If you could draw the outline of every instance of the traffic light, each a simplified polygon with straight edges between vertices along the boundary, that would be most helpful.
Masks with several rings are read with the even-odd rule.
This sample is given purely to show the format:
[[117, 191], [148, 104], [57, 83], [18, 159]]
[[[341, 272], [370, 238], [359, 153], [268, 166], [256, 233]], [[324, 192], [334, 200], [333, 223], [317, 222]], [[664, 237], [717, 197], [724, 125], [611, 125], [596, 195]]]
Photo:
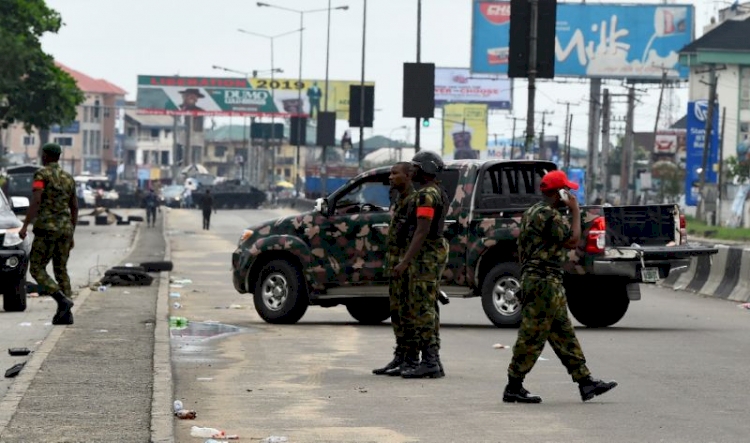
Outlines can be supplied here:
[[422, 126], [426, 128], [428, 128], [430, 125], [430, 120], [428, 119], [424, 119], [422, 122]]

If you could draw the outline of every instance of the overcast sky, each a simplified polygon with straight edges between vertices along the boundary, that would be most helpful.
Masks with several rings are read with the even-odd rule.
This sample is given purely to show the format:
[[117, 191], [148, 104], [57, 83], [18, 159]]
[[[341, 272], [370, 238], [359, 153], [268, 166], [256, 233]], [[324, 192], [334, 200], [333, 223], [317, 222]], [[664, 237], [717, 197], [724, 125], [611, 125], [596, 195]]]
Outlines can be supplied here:
[[[48, 4], [62, 14], [65, 25], [57, 35], [48, 35], [43, 40], [44, 48], [60, 62], [96, 78], [103, 78], [127, 90], [127, 100], [135, 100], [137, 75], [233, 76], [211, 68], [217, 65], [245, 72], [270, 69], [270, 46], [268, 40], [239, 33], [238, 27], [268, 35], [299, 29], [299, 14], [259, 7], [252, 0], [216, 0], [212, 2], [192, 0], [47, 0]], [[417, 0], [368, 0], [367, 9], [365, 77], [376, 84], [374, 133], [401, 139], [414, 137], [414, 120], [401, 118], [402, 63], [416, 61], [416, 38]], [[469, 67], [471, 35], [471, 0], [423, 0], [422, 61], [448, 67]], [[363, 13], [363, 0], [332, 0], [332, 6], [349, 5], [349, 11], [333, 11], [331, 15], [330, 79], [360, 80]], [[585, 148], [587, 138], [588, 84], [567, 79], [564, 85], [545, 81], [538, 89], [536, 109], [552, 111], [545, 134], [564, 136], [565, 107], [557, 101], [579, 102], [580, 106], [573, 106], [573, 146]], [[327, 13], [321, 12], [305, 15], [303, 77], [323, 79], [325, 75]], [[511, 136], [511, 115], [526, 117], [526, 81], [514, 81], [514, 111], [498, 111], [490, 117], [489, 132]], [[276, 39], [275, 65], [285, 70], [284, 77], [297, 78], [299, 63], [299, 33]], [[639, 97], [642, 103], [636, 113], [635, 131], [653, 131], [658, 90], [653, 88]], [[695, 1], [696, 37], [701, 37], [703, 28], [717, 8], [725, 7], [730, 1]], [[329, 0], [268, 0], [272, 4], [298, 9], [326, 8]], [[439, 150], [441, 146], [441, 126], [435, 121], [430, 128], [422, 129], [423, 148]], [[687, 108], [687, 89], [683, 88], [675, 93], [675, 121]], [[613, 108], [613, 115], [625, 116], [624, 103]], [[346, 122], [338, 122], [338, 134], [346, 128]], [[614, 93], [626, 92], [618, 86], [609, 86]], [[535, 131], [542, 129], [539, 115]], [[411, 130], [396, 129], [407, 124]], [[615, 123], [615, 130], [625, 125]], [[523, 131], [519, 122], [518, 137]]]

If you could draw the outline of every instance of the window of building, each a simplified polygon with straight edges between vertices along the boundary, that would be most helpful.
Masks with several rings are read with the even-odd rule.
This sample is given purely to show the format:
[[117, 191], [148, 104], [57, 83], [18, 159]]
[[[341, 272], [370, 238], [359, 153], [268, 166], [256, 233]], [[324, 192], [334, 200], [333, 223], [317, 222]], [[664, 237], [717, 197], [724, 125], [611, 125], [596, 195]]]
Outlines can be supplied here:
[[291, 176], [291, 169], [289, 168], [285, 168], [284, 171], [284, 175], [286, 178], [290, 178]]
[[83, 154], [84, 156], [89, 155], [89, 135], [90, 131], [88, 130], [83, 130]]
[[165, 138], [169, 138], [171, 136], [172, 132], [170, 129], [166, 129], [164, 133], [165, 134]]
[[105, 118], [109, 118], [110, 116], [110, 107], [106, 106], [104, 106], [103, 109], [103, 117]]
[[89, 123], [89, 107], [84, 105], [83, 107], [84, 113], [83, 121], [87, 123], [88, 121]]
[[193, 131], [198, 133], [202, 133], [204, 128], [204, 118], [201, 116], [196, 116], [198, 117], [193, 117]]
[[101, 131], [97, 130], [95, 131], [94, 132], [95, 136], [94, 147], [93, 151], [94, 155], [97, 155], [101, 154]]
[[160, 134], [160, 130], [157, 128], [153, 128], [151, 129], [150, 130], [150, 134], [151, 138], [156, 139], [158, 139]]
[[33, 136], [24, 136], [24, 140], [23, 142], [24, 146], [30, 146], [35, 144], [35, 137]]
[[128, 127], [127, 132], [127, 136], [130, 137], [134, 137], [135, 135], [135, 128], [133, 127]]
[[93, 121], [95, 122], [99, 121], [100, 106], [100, 102], [97, 98], [97, 100], [95, 100], [93, 111]]
[[228, 149], [228, 147], [223, 145], [219, 145], [215, 147], [215, 151], [214, 153], [215, 157], [223, 157], [225, 156]]
[[750, 67], [741, 67], [740, 90], [740, 101], [739, 106], [741, 110], [750, 110]]
[[170, 164], [169, 159], [170, 155], [169, 151], [161, 151], [161, 163], [159, 164], [166, 166]]
[[103, 142], [103, 149], [105, 150], [109, 150], [110, 148], [110, 142], [108, 138], [105, 138]]
[[72, 146], [72, 138], [70, 137], [55, 137], [53, 142], [63, 147], [67, 147]]

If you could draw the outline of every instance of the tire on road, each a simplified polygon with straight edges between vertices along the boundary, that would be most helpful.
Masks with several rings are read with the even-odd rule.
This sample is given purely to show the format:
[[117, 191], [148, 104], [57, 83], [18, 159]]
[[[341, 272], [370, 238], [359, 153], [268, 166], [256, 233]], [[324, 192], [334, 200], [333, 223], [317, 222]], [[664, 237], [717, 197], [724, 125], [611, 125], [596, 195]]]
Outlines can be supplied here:
[[372, 325], [381, 323], [390, 317], [390, 306], [388, 298], [373, 298], [375, 299], [359, 300], [348, 302], [346, 305], [347, 310], [353, 318], [363, 324]]
[[520, 324], [522, 303], [521, 292], [521, 269], [519, 264], [509, 262], [498, 264], [487, 273], [483, 280], [481, 287], [482, 307], [489, 320], [497, 327], [516, 327]]
[[17, 281], [18, 282], [3, 285], [2, 289], [3, 297], [3, 307], [5, 312], [22, 312], [26, 310], [27, 304], [26, 280], [22, 278]]
[[258, 275], [253, 298], [256, 311], [265, 322], [276, 324], [294, 324], [302, 318], [308, 307], [308, 301], [305, 283], [302, 278], [302, 272], [295, 265], [283, 260], [273, 260], [264, 266]]
[[[606, 288], [606, 290], [586, 290], [581, 281], [574, 285], [566, 286], [566, 295], [569, 308], [574, 318], [580, 323], [589, 328], [599, 328], [611, 326], [620, 321], [628, 310], [630, 301], [627, 294], [626, 283], [620, 283], [604, 285], [593, 285], [594, 288]], [[589, 282], [588, 288], [592, 287]]]

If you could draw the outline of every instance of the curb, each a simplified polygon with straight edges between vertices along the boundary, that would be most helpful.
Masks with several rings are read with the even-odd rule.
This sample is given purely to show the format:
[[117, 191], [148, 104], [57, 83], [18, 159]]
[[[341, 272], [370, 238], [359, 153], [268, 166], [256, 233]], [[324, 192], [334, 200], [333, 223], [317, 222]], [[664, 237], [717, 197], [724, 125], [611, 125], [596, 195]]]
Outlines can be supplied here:
[[[43, 340], [42, 344], [34, 353], [14, 382], [9, 388], [8, 391], [0, 404], [0, 437], [2, 436], [15, 413], [28, 388], [33, 381], [47, 357], [54, 349], [61, 336], [67, 328], [67, 326], [54, 326], [50, 332]], [[85, 302], [92, 291], [88, 288], [83, 288], [75, 300], [75, 304], [71, 311], [75, 315], [80, 308]]]
[[[173, 376], [171, 362], [171, 344], [169, 336], [169, 305], [168, 301], [170, 273], [161, 273], [157, 301], [154, 334], [153, 375], [151, 411], [151, 443], [174, 443], [174, 420], [172, 410], [173, 388]], [[162, 229], [165, 242], [165, 261], [171, 260], [171, 249], [166, 227], [168, 214], [165, 210], [162, 217]]]

